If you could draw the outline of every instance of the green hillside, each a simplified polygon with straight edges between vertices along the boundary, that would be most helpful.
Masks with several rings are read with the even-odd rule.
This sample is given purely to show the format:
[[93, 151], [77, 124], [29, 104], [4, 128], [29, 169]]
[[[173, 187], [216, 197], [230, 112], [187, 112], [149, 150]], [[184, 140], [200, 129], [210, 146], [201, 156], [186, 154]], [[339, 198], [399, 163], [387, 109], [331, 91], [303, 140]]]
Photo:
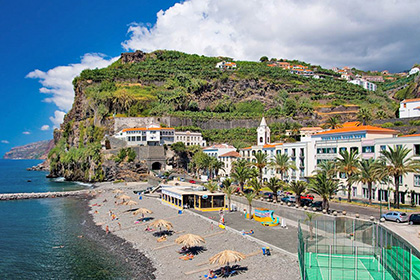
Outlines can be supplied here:
[[128, 116], [162, 116], [167, 115], [197, 119], [222, 118], [226, 119], [258, 117], [262, 115], [277, 117], [293, 116], [297, 120], [310, 117], [320, 107], [334, 107], [345, 104], [351, 104], [369, 108], [375, 111], [380, 108], [390, 116], [394, 115], [395, 105], [380, 88], [377, 92], [368, 92], [361, 87], [338, 79], [332, 71], [320, 67], [297, 61], [313, 70], [321, 79], [300, 76], [278, 67], [269, 67], [265, 62], [234, 61], [238, 67], [234, 70], [223, 70], [215, 68], [216, 63], [224, 60], [231, 61], [231, 59], [192, 55], [174, 51], [156, 51], [145, 55], [144, 60], [134, 63], [122, 63], [121, 59], [105, 69], [84, 70], [74, 81], [75, 85], [84, 84], [87, 97], [95, 111], [96, 115], [103, 118], [111, 115]]

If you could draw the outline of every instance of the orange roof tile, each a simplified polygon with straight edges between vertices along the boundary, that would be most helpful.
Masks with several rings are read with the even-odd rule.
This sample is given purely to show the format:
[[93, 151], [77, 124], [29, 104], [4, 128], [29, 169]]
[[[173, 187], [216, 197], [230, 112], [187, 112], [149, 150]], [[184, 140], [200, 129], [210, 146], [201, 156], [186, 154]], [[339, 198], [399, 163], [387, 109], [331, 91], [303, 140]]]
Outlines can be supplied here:
[[403, 103], [413, 102], [420, 101], [420, 98], [417, 98], [413, 99], [406, 99], [401, 102]]
[[283, 145], [283, 143], [274, 143], [270, 144], [267, 144], [263, 145], [263, 148], [273, 148], [279, 145]]
[[246, 148], [242, 148], [242, 150], [247, 150], [253, 148], [251, 147], [244, 147]]
[[219, 156], [220, 157], [241, 157], [241, 156], [238, 152], [234, 151], [230, 151], [232, 152], [229, 152]]
[[397, 131], [390, 129], [389, 129], [378, 127], [367, 125], [354, 125], [354, 123], [359, 123], [357, 122], [350, 122], [352, 123], [347, 123], [343, 124], [343, 127], [326, 131], [321, 132], [314, 134], [317, 135], [333, 134], [340, 133], [355, 132], [362, 131], [392, 134], [397, 134]]
[[129, 131], [141, 131], [150, 130], [148, 131], [153, 130], [174, 130], [174, 128], [160, 128], [162, 127], [156, 128], [151, 127], [153, 128], [140, 127], [142, 128], [129, 128], [121, 130], [124, 132]]

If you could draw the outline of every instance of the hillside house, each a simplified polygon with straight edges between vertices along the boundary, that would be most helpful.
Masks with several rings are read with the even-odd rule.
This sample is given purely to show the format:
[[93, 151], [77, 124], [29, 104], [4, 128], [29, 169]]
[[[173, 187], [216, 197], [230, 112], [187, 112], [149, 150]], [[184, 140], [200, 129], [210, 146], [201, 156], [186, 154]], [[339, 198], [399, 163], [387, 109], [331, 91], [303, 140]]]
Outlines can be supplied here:
[[412, 68], [409, 72], [409, 75], [413, 75], [419, 73], [420, 72], [420, 68], [416, 67]]
[[232, 62], [229, 62], [223, 61], [221, 62], [220, 62], [216, 64], [216, 68], [223, 69], [236, 69], [236, 63]]
[[376, 84], [370, 82], [363, 79], [357, 78], [357, 79], [349, 81], [348, 82], [353, 84], [361, 86], [365, 89], [369, 91], [376, 91], [377, 87]]
[[399, 114], [399, 118], [403, 118], [420, 117], [420, 98], [415, 98], [417, 99], [406, 99], [400, 102]]

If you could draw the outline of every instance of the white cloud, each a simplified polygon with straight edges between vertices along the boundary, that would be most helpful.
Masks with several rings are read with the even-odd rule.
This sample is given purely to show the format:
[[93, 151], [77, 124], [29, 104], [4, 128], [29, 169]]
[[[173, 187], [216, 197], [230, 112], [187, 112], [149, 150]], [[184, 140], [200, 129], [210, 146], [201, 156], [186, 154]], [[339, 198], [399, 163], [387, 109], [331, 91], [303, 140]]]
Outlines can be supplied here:
[[54, 112], [54, 116], [52, 116], [49, 118], [52, 123], [54, 128], [58, 128], [63, 121], [64, 117], [66, 113], [62, 111], [57, 110]]
[[156, 24], [149, 27], [143, 24], [132, 24], [129, 29], [130, 39], [122, 43], [124, 49], [151, 51], [158, 49], [171, 49], [213, 56], [225, 55], [239, 59], [257, 60], [262, 56], [303, 60], [328, 67], [349, 65], [365, 69], [388, 69], [396, 71], [411, 67], [415, 62], [419, 62], [420, 36], [420, 6], [416, 0], [373, 0], [369, 1], [361, 0], [346, 1], [342, 0], [302, 0], [298, 1], [286, 0], [243, 0], [238, 5], [238, 0], [188, 0], [158, 13]]
[[48, 125], [43, 125], [43, 127], [42, 125], [40, 129], [43, 131], [46, 131], [50, 129], [50, 126]]
[[11, 143], [7, 140], [1, 140], [0, 142], [3, 144], [8, 144]]
[[[65, 66], [57, 66], [45, 72], [37, 69], [29, 73], [26, 77], [39, 79], [42, 86], [40, 92], [50, 96], [44, 99], [44, 101], [55, 104], [59, 108], [60, 112], [59, 116], [64, 116], [64, 111], [66, 112], [71, 108], [74, 97], [74, 93], [72, 81], [82, 71], [86, 69], [102, 68], [107, 66], [116, 60], [118, 58], [113, 58], [107, 59], [104, 55], [95, 53], [88, 53], [83, 56], [80, 63], [76, 63]], [[59, 125], [56, 111], [54, 116], [50, 118], [56, 128]]]
[[25, 135], [29, 135], [32, 133], [28, 131], [24, 131], [24, 132], [21, 133]]

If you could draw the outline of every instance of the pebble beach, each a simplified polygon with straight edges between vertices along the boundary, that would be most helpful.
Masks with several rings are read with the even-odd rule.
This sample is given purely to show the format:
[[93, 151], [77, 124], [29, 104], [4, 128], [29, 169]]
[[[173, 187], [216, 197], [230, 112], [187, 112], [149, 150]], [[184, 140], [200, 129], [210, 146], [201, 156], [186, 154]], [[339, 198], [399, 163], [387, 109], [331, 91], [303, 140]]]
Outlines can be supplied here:
[[[226, 249], [237, 251], [247, 255], [244, 260], [229, 265], [240, 265], [241, 269], [234, 279], [300, 279], [299, 266], [297, 257], [275, 250], [271, 250], [271, 256], [264, 256], [261, 249], [262, 245], [246, 238], [238, 232], [229, 229], [229, 223], [226, 230], [218, 227], [217, 220], [213, 221], [189, 210], [184, 210], [181, 215], [176, 208], [162, 202], [158, 197], [143, 195], [141, 201], [138, 195], [132, 192], [144, 189], [149, 185], [145, 183], [132, 183], [124, 184], [100, 183], [95, 190], [97, 194], [89, 203], [89, 212], [93, 218], [93, 222], [105, 231], [108, 227], [109, 234], [104, 235], [111, 240], [113, 235], [129, 244], [138, 252], [138, 257], [147, 259], [147, 261], [137, 263], [138, 279], [159, 279], [163, 280], [176, 279], [205, 279], [205, 275], [209, 274], [210, 269], [218, 269], [221, 265], [210, 265], [208, 261], [210, 257]], [[173, 226], [173, 233], [162, 242], [157, 242], [158, 238], [154, 235], [159, 229], [153, 232], [144, 231], [150, 222], [136, 222], [142, 215], [135, 215], [130, 211], [137, 208], [145, 208], [154, 212], [144, 216], [170, 221]], [[173, 242], [177, 237], [188, 233], [192, 233], [204, 237], [205, 243], [201, 252], [194, 256], [193, 260], [181, 260], [182, 255], [178, 253], [182, 246]], [[120, 194], [113, 192], [119, 188], [134, 201], [137, 205], [120, 205], [121, 201], [115, 197]], [[113, 221], [111, 213], [115, 215]]]

